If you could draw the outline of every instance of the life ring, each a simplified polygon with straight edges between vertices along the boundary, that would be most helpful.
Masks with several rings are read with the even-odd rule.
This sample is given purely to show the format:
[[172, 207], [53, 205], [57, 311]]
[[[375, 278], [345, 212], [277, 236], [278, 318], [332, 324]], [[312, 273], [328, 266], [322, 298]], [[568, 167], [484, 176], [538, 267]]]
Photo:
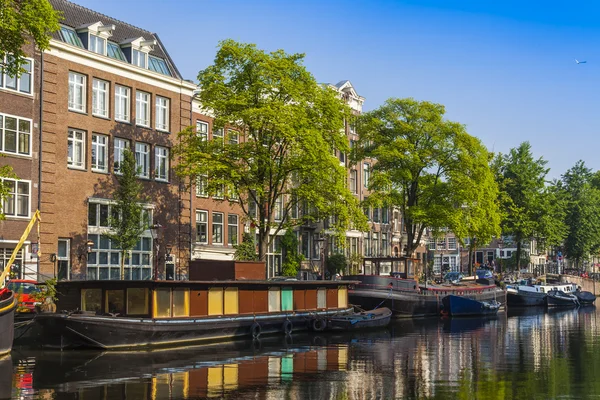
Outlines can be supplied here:
[[257, 338], [260, 336], [261, 332], [261, 326], [256, 322], [255, 321], [251, 327], [251, 333], [253, 338]]
[[326, 327], [327, 324], [325, 320], [324, 319], [316, 318], [318, 319], [313, 319], [311, 326], [313, 331], [319, 332], [323, 331]]
[[293, 330], [293, 323], [288, 319], [286, 319], [283, 323], [283, 324], [282, 328], [284, 333], [287, 335], [291, 335], [291, 334]]

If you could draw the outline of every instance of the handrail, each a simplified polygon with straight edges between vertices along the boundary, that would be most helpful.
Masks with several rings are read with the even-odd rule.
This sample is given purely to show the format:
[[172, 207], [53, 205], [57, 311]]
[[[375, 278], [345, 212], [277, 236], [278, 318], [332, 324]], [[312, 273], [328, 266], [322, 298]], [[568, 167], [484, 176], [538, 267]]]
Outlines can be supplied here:
[[22, 235], [5, 267], [4, 266], [4, 270], [0, 276], [0, 289], [5, 286], [5, 280], [15, 259], [23, 244], [27, 239], [35, 223], [38, 222], [37, 228], [38, 248], [38, 259], [41, 253], [39, 249], [40, 243], [40, 226], [41, 218], [40, 211], [36, 210], [31, 219], [27, 227]]

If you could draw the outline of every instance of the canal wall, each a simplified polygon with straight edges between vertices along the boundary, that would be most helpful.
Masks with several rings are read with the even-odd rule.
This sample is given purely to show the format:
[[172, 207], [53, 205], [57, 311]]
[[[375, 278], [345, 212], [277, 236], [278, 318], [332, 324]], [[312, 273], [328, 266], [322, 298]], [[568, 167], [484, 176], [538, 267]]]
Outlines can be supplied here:
[[565, 282], [574, 283], [581, 287], [581, 291], [588, 291], [592, 293], [597, 296], [600, 294], [600, 282], [595, 282], [594, 280], [587, 278], [583, 278], [578, 276], [566, 275], [561, 275], [561, 282]]

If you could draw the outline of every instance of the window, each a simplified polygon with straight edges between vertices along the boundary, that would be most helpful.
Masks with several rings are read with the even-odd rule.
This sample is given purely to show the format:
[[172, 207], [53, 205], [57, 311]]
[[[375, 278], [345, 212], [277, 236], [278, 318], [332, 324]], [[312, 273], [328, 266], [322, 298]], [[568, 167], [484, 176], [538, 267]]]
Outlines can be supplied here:
[[445, 238], [441, 239], [437, 239], [437, 250], [442, 250], [446, 249], [446, 242]]
[[352, 193], [357, 193], [357, 171], [353, 169], [353, 170], [350, 171], [350, 189]]
[[428, 249], [431, 250], [435, 250], [435, 240], [434, 238], [430, 238], [428, 241]]
[[108, 42], [107, 45], [107, 53], [110, 58], [116, 59], [122, 61], [126, 61], [125, 57], [119, 45], [114, 43]]
[[114, 138], [114, 172], [118, 174], [120, 171], [120, 166], [124, 158], [124, 150], [130, 147], [128, 140], [119, 138]]
[[238, 241], [238, 215], [232, 214], [228, 214], [228, 244], [231, 245], [237, 245]]
[[196, 243], [207, 244], [208, 242], [208, 212], [204, 211], [196, 210]]
[[[25, 59], [23, 64], [21, 65], [22, 71], [19, 77], [12, 76], [5, 73], [1, 67], [0, 69], [0, 88], [3, 88], [23, 93], [32, 94], [32, 88], [33, 60], [29, 59]], [[8, 62], [10, 56], [7, 56], [6, 62]], [[0, 64], [5, 60], [0, 59]]]
[[67, 43], [78, 47], [83, 48], [83, 46], [80, 39], [74, 30], [63, 26], [60, 31], [63, 41]]
[[98, 116], [104, 117], [108, 117], [108, 103], [109, 83], [98, 79], [93, 79], [92, 106], [92, 114]]
[[381, 250], [382, 256], [387, 256], [388, 254], [388, 237], [387, 233], [382, 233], [381, 236]]
[[129, 122], [129, 88], [124, 86], [115, 85], [115, 120], [120, 121]]
[[223, 244], [223, 213], [213, 212], [212, 215], [212, 244]]
[[364, 187], [367, 188], [369, 187], [370, 179], [370, 165], [367, 163], [366, 162], [363, 166], [363, 175], [364, 175], [363, 179], [364, 183]]
[[136, 165], [138, 172], [138, 176], [142, 178], [150, 178], [150, 146], [149, 144], [137, 142], [135, 145], [135, 151]]
[[149, 57], [148, 69], [168, 76], [172, 76], [169, 70], [165, 61], [165, 60], [156, 57], [150, 56]]
[[134, 49], [132, 51], [132, 64], [138, 66], [142, 68], [146, 68], [146, 60], [147, 54], [138, 50]]
[[225, 192], [225, 188], [224, 185], [218, 185], [216, 189], [215, 190], [213, 197], [214, 199], [218, 199], [220, 200], [224, 199]]
[[199, 137], [204, 141], [208, 140], [208, 123], [201, 121], [197, 120], [196, 125], [196, 132]]
[[105, 39], [95, 35], [91, 34], [89, 36], [89, 46], [88, 50], [89, 50], [98, 54], [105, 55], [106, 55], [106, 41]]
[[0, 152], [25, 155], [31, 155], [31, 120], [14, 117], [6, 115], [0, 114]]
[[232, 144], [238, 144], [239, 140], [239, 136], [237, 131], [232, 130], [228, 130], [229, 143]]
[[108, 136], [99, 134], [92, 134], [91, 164], [92, 171], [101, 172], [108, 172]]
[[[92, 280], [105, 280], [110, 279], [117, 280], [121, 279], [121, 274], [120, 270], [122, 253], [120, 249], [109, 238], [104, 235], [90, 232], [96, 232], [93, 227], [88, 227], [88, 240], [93, 241], [92, 251], [88, 253], [87, 272], [87, 279]], [[125, 279], [146, 280], [151, 279], [152, 269], [151, 261], [152, 249], [152, 238], [148, 236], [144, 233], [131, 251], [125, 253], [124, 265], [125, 267]]]
[[454, 237], [449, 237], [448, 240], [448, 249], [451, 250], [455, 250], [457, 249], [456, 238]]
[[6, 196], [2, 204], [2, 212], [5, 216], [22, 217], [29, 217], [30, 201], [30, 188], [31, 182], [27, 181], [8, 179], [2, 179], [3, 184], [6, 186], [7, 190]]
[[386, 224], [389, 223], [389, 209], [386, 207], [382, 207], [381, 210], [381, 222]]
[[169, 175], [169, 149], [165, 147], [155, 146], [155, 180], [168, 181]]
[[169, 99], [160, 96], [156, 96], [155, 101], [156, 111], [155, 109], [156, 118], [155, 125], [155, 129], [165, 131], [169, 131]]
[[196, 179], [196, 196], [201, 197], [208, 197], [208, 175], [204, 174], [205, 175], [199, 175]]
[[69, 72], [69, 79], [68, 102], [68, 106], [69, 110], [84, 112], [86, 111], [86, 76], [73, 72]]
[[275, 202], [274, 219], [276, 221], [281, 221], [283, 218], [283, 198], [280, 194], [278, 197]]
[[63, 280], [70, 279], [70, 239], [58, 239], [57, 253], [56, 257], [57, 263], [57, 269], [58, 273], [57, 276], [57, 280]]
[[109, 204], [89, 202], [88, 207], [88, 227], [99, 227], [104, 228], [109, 227]]
[[85, 169], [85, 132], [83, 131], [73, 129], [69, 129], [68, 134], [68, 152], [67, 163], [70, 168]]
[[150, 112], [149, 108], [150, 102], [150, 95], [151, 94], [139, 91], [136, 91], [136, 124], [139, 125], [149, 127], [150, 125]]
[[218, 139], [223, 140], [224, 132], [223, 128], [218, 128], [220, 129], [215, 129], [213, 132], [213, 139]]

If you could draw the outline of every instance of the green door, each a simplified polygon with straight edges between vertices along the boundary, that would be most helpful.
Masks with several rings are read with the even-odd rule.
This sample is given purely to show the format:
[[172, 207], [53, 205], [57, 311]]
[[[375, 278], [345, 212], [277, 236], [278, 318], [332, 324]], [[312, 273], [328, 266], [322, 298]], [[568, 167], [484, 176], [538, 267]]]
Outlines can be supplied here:
[[290, 288], [283, 288], [281, 291], [281, 310], [284, 311], [292, 311], [293, 309], [293, 290]]

